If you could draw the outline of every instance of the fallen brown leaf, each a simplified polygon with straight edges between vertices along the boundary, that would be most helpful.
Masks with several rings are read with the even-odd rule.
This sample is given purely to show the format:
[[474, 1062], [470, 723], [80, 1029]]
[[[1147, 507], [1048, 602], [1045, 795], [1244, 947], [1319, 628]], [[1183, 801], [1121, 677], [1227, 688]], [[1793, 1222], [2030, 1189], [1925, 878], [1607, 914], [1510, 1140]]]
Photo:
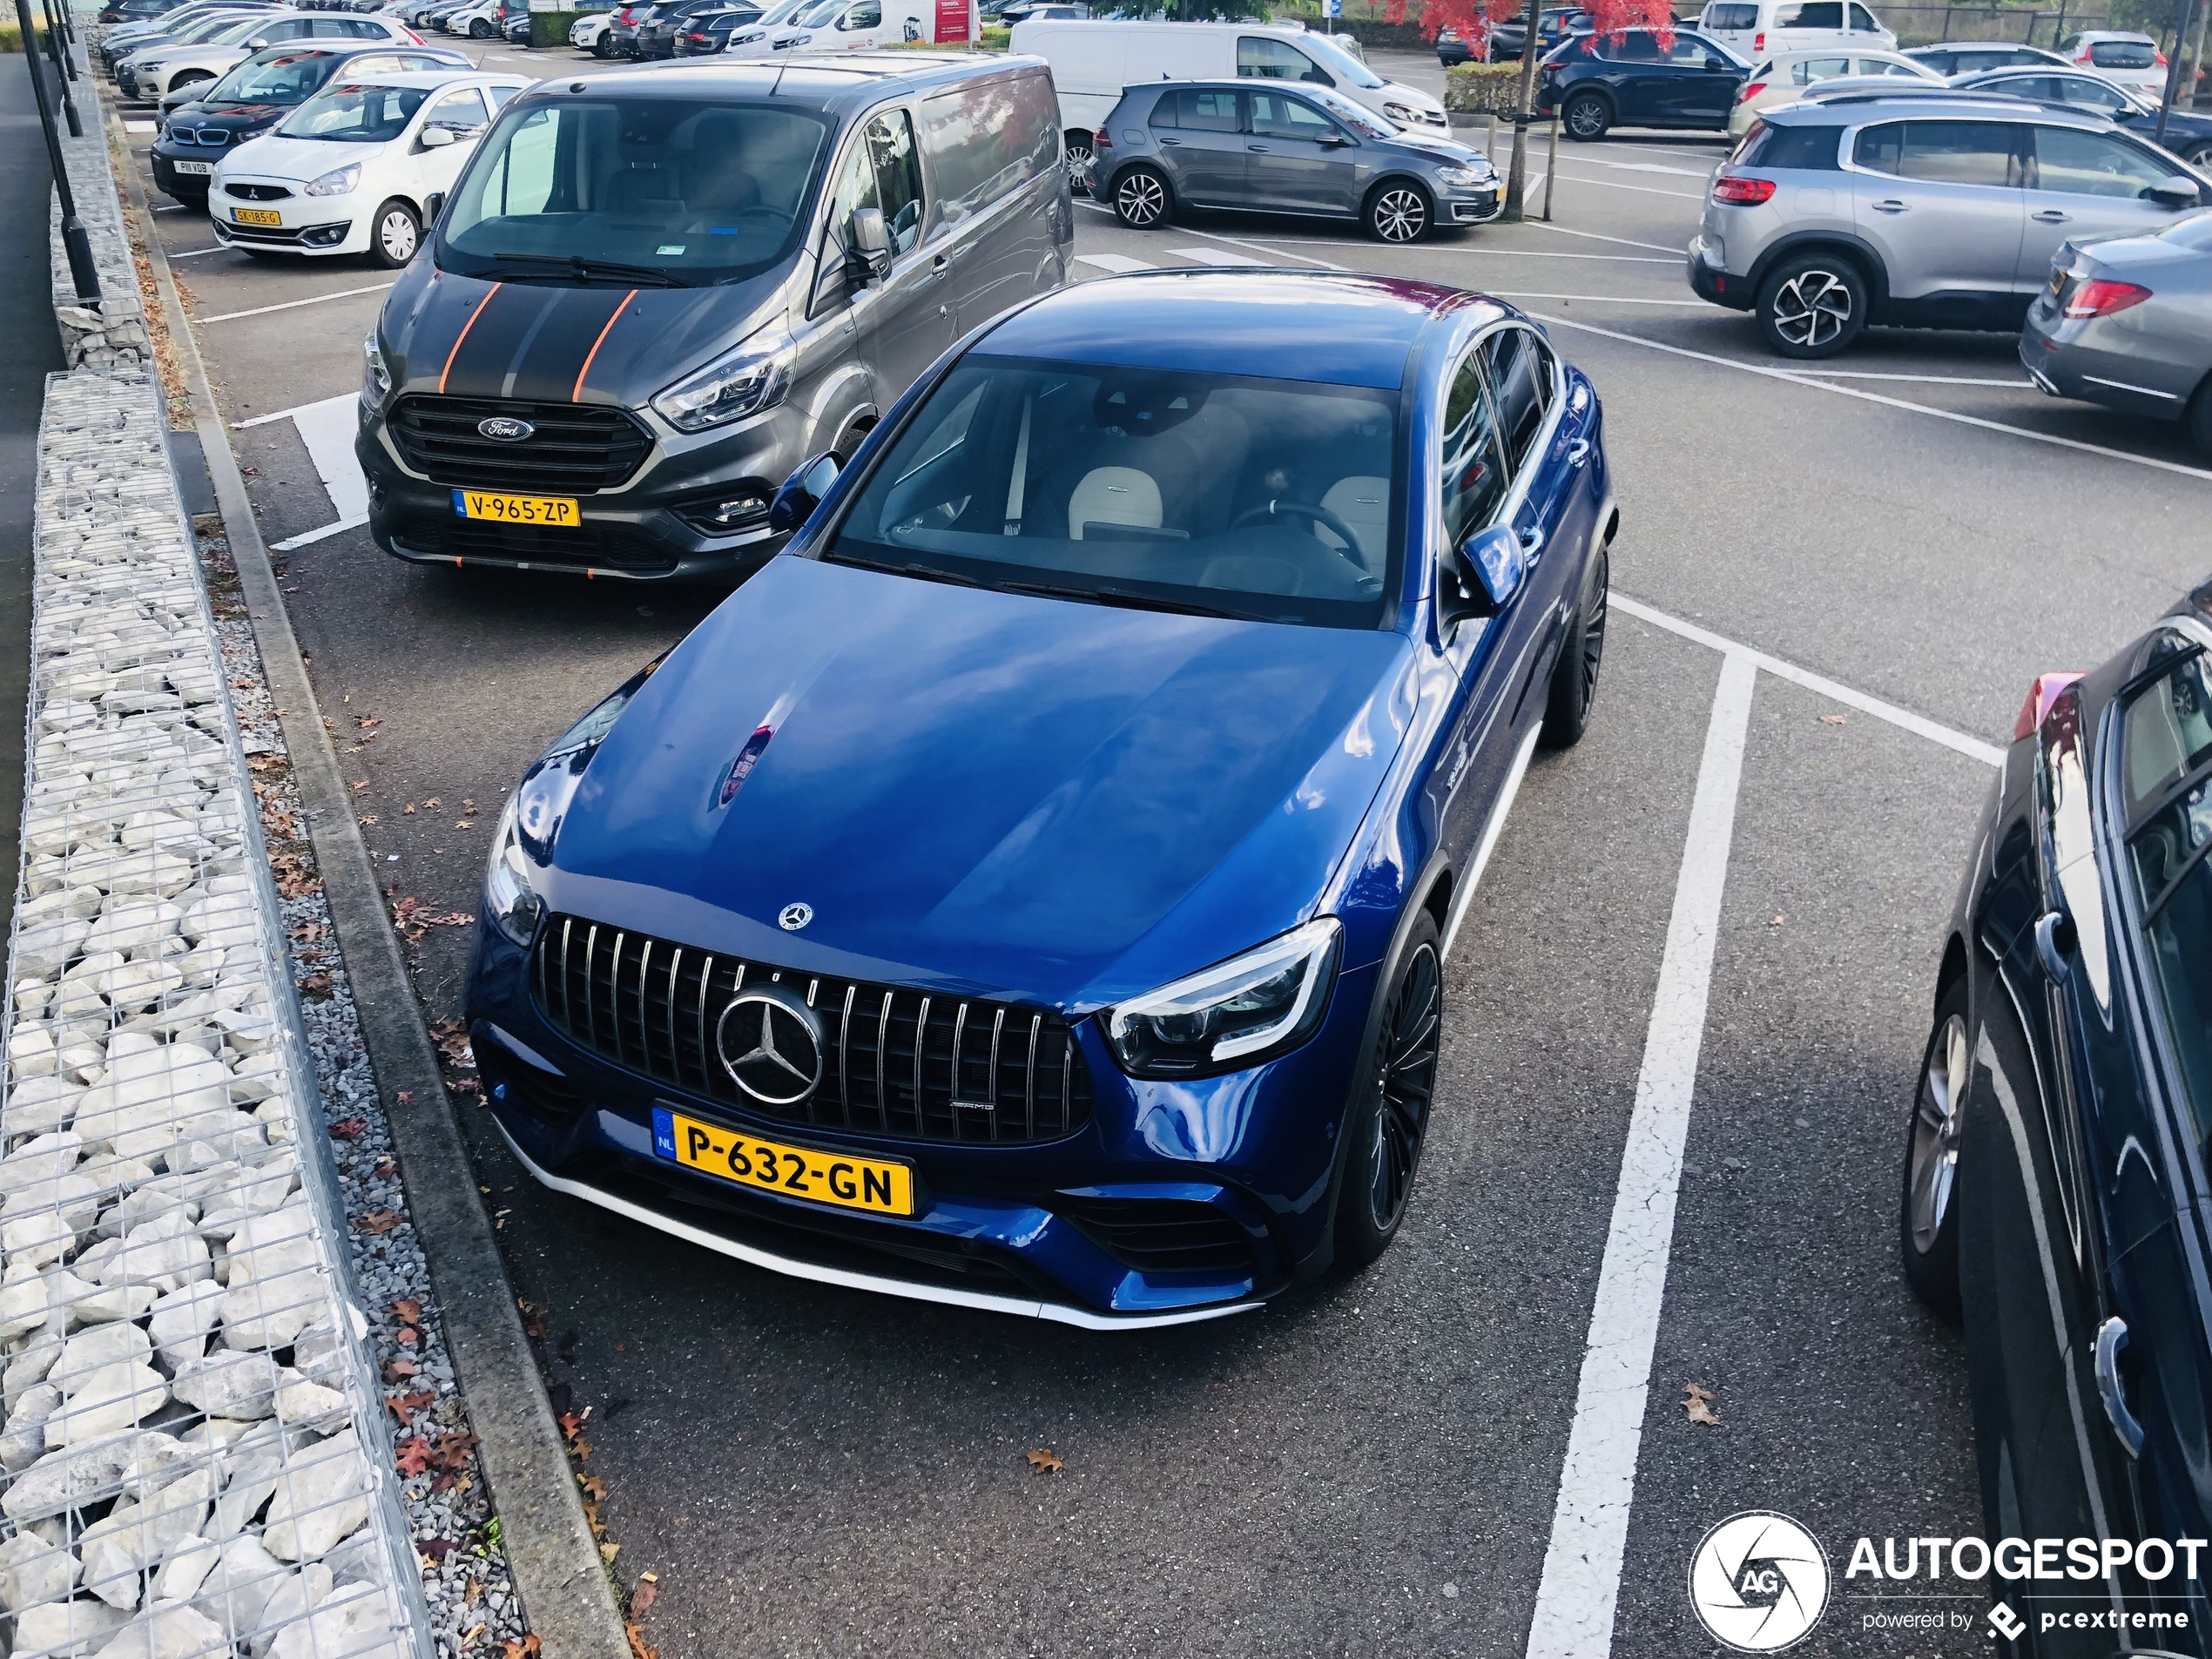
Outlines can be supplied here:
[[632, 1616], [640, 1620], [649, 1612], [658, 1597], [658, 1585], [653, 1575], [645, 1575], [631, 1592], [631, 1605]]
[[518, 1639], [509, 1641], [503, 1644], [499, 1659], [539, 1659], [541, 1649], [540, 1638], [533, 1632]]
[[611, 1565], [620, 1552], [622, 1546], [617, 1542], [609, 1541], [601, 1543], [598, 1547], [599, 1554], [605, 1563]]
[[414, 1413], [435, 1403], [435, 1393], [422, 1391], [405, 1395], [387, 1397], [384, 1403], [393, 1413], [401, 1427], [411, 1426]]
[[365, 779], [354, 782], [352, 786], [356, 792], [367, 789], [369, 786], [369, 780]]
[[414, 1476], [426, 1472], [430, 1466], [431, 1447], [426, 1439], [416, 1437], [400, 1441], [396, 1447], [396, 1466], [403, 1476]]
[[524, 1317], [526, 1334], [533, 1338], [543, 1338], [548, 1334], [547, 1317], [548, 1310], [545, 1305], [518, 1297], [517, 1304]]
[[417, 1325], [421, 1322], [421, 1311], [419, 1299], [406, 1298], [392, 1302], [389, 1311], [392, 1316], [402, 1324]]
[[333, 1123], [327, 1126], [328, 1136], [334, 1140], [349, 1142], [358, 1138], [368, 1128], [367, 1121], [360, 1117], [349, 1117]]
[[1041, 1475], [1062, 1471], [1065, 1467], [1062, 1460], [1049, 1448], [1032, 1448], [1025, 1453], [1033, 1474]]
[[1821, 723], [1832, 726], [1841, 726], [1847, 724], [1847, 716], [1831, 713], [1818, 717]]
[[413, 1360], [401, 1357], [395, 1357], [386, 1360], [382, 1366], [383, 1380], [388, 1384], [395, 1384], [418, 1374], [419, 1367]]
[[605, 1481], [599, 1476], [585, 1474], [578, 1474], [577, 1479], [579, 1486], [589, 1499], [594, 1501], [604, 1501], [607, 1489]]
[[633, 1621], [625, 1622], [624, 1630], [631, 1652], [632, 1659], [658, 1659], [658, 1650], [646, 1643], [641, 1626]]
[[411, 803], [404, 806], [401, 810], [403, 814], [415, 814], [417, 808]]
[[403, 1218], [395, 1210], [382, 1209], [370, 1211], [360, 1217], [356, 1224], [359, 1230], [378, 1235], [388, 1234], [401, 1225]]
[[1685, 1397], [1683, 1403], [1689, 1423], [1713, 1426], [1721, 1426], [1721, 1420], [1712, 1411], [1710, 1404], [1716, 1397], [1713, 1393], [1693, 1382], [1685, 1386]]

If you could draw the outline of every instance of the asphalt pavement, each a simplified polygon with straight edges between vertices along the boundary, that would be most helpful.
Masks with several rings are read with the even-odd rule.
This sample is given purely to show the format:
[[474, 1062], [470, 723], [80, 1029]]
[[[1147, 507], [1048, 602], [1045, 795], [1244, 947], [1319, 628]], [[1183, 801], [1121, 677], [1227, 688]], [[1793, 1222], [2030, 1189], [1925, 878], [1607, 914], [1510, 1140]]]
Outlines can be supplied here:
[[[1750, 320], [1696, 301], [1680, 269], [1717, 141], [1633, 133], [1561, 154], [1554, 224], [1488, 227], [1401, 250], [1302, 223], [1215, 216], [1140, 235], [1079, 208], [1077, 276], [1223, 260], [1380, 272], [1490, 290], [1534, 313], [1600, 389], [1624, 524], [1612, 556], [1617, 608], [1592, 731], [1580, 747], [1534, 765], [1453, 951], [1439, 1120], [1405, 1234], [1382, 1263], [1233, 1320], [1142, 1334], [1097, 1334], [849, 1293], [759, 1273], [527, 1184], [480, 1116], [464, 1123], [519, 1293], [550, 1306], [548, 1359], [565, 1405], [585, 1407], [621, 1579], [658, 1574], [650, 1637], [669, 1659], [765, 1655], [1521, 1655], [1557, 1602], [1547, 1548], [1618, 1556], [1612, 1653], [1652, 1659], [1710, 1651], [1683, 1593], [1689, 1552], [1713, 1522], [1755, 1507], [1793, 1514], [1829, 1546], [1840, 1600], [1805, 1652], [1898, 1658], [1989, 1645], [1863, 1630], [1862, 1611], [1928, 1605], [1839, 1580], [1853, 1538], [1979, 1533], [1965, 1378], [1956, 1335], [1918, 1310], [1895, 1265], [1896, 1192], [1942, 926], [2011, 716], [2035, 673], [2101, 661], [2204, 574], [2208, 474], [2173, 429], [2042, 397], [2002, 337], [1872, 331], [1848, 357], [1777, 374]], [[286, 554], [285, 596], [389, 893], [471, 912], [497, 802], [533, 755], [593, 700], [697, 623], [718, 592], [403, 566], [348, 529]], [[239, 422], [351, 396], [387, 273], [219, 252], [198, 214], [158, 214], [226, 418]], [[1655, 1242], [1665, 1267], [1648, 1398], [1607, 1478], [1634, 1482], [1624, 1537], [1556, 1511], [1569, 1439], [1595, 1417], [1580, 1378], [1603, 1267]], [[1657, 988], [1687, 965], [1703, 977], [1673, 1227], [1656, 1240], [1615, 1213], [1641, 1075], [1668, 1028]], [[341, 518], [294, 418], [233, 434], [272, 544]], [[418, 952], [425, 1018], [457, 1015], [468, 932], [438, 927]], [[1703, 941], [1669, 942], [1683, 903], [1715, 907]], [[490, 66], [559, 72], [570, 54], [512, 52]], [[1719, 858], [1690, 829], [1694, 805], [1728, 830]], [[1717, 1426], [1690, 1422], [1683, 1397], [1707, 1389]], [[1062, 1471], [1033, 1476], [1030, 1447], [1055, 1451]]]

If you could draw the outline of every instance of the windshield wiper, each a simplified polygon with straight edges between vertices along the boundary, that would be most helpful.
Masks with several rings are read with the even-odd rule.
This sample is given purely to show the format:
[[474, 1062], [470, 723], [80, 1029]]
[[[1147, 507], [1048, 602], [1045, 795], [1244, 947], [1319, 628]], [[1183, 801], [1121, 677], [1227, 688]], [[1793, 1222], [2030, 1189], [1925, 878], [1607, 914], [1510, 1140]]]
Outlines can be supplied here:
[[982, 588], [989, 585], [975, 578], [919, 563], [904, 563], [869, 559], [841, 552], [833, 552], [823, 555], [825, 561], [972, 588]]
[[694, 286], [689, 280], [653, 266], [590, 260], [576, 255], [540, 254], [502, 252], [493, 255], [496, 261], [539, 264], [565, 269], [579, 278], [629, 280], [646, 286], [670, 287]]
[[1008, 582], [997, 584], [1005, 590], [1095, 603], [1110, 606], [1244, 621], [1256, 619], [1245, 614], [1192, 603], [1142, 595], [1109, 587], [1084, 587], [1026, 583]]

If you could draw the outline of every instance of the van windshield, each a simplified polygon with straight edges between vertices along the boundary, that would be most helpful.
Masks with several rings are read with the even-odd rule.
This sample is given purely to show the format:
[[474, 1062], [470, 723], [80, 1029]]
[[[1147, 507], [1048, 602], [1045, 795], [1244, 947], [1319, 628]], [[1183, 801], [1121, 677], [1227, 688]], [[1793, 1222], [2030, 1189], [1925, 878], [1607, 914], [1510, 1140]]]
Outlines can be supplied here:
[[685, 101], [656, 98], [573, 98], [512, 107], [475, 157], [454, 192], [438, 237], [438, 265], [463, 274], [510, 280], [604, 281], [656, 286], [704, 286], [745, 280], [782, 262], [799, 240], [830, 132], [822, 117], [784, 105]]

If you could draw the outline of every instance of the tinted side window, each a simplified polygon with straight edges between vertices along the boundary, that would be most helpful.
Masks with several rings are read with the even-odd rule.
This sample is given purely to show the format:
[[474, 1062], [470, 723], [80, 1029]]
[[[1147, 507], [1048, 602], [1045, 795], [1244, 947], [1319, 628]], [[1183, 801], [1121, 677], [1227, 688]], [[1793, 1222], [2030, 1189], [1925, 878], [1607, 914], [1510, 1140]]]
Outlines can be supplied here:
[[1661, 61], [1662, 57], [1655, 37], [1649, 30], [1629, 30], [1618, 41], [1593, 37], [1593, 45], [1596, 55], [1611, 61], [1635, 63], [1652, 63]]
[[1855, 1], [1850, 7], [1850, 26], [1852, 30], [1871, 32], [1878, 31], [1879, 24], [1870, 11]]
[[1777, 10], [1775, 26], [1779, 29], [1794, 28], [1811, 30], [1840, 30], [1844, 27], [1843, 0], [1803, 0], [1802, 3], [1784, 5]]
[[1299, 98], [1266, 91], [1251, 94], [1251, 132], [1258, 136], [1313, 141], [1337, 132], [1335, 125], [1329, 118]]
[[1838, 57], [1801, 60], [1791, 67], [1791, 75], [1794, 84], [1807, 85], [1819, 80], [1845, 76], [1851, 72], [1851, 59]]
[[2123, 140], [2110, 135], [2067, 128], [2033, 127], [2035, 166], [2030, 186], [2043, 191], [2138, 199], [2172, 174], [2172, 168]]
[[1861, 132], [1856, 155], [1859, 165], [1907, 178], [1955, 184], [2017, 187], [2021, 180], [2014, 151], [2018, 129], [2006, 122], [1918, 121], [1885, 125]]
[[481, 93], [475, 87], [467, 87], [438, 99], [424, 123], [425, 127], [443, 125], [459, 135], [480, 132], [489, 118]]
[[1291, 43], [1266, 37], [1239, 37], [1238, 44], [1238, 74], [1242, 77], [1306, 81], [1333, 87], [1334, 80]]
[[1712, 48], [1703, 38], [1686, 33], [1677, 35], [1666, 56], [1666, 60], [1677, 66], [1702, 68], [1709, 57], [1714, 55]]
[[1757, 9], [1756, 4], [1737, 3], [1731, 0], [1726, 3], [1717, 3], [1708, 6], [1702, 17], [1702, 25], [1709, 30], [1736, 30], [1757, 28]]
[[1156, 125], [1174, 125], [1183, 129], [1235, 133], [1239, 128], [1237, 104], [1238, 95], [1232, 91], [1184, 89], [1163, 96], [1157, 109], [1170, 112], [1170, 120], [1161, 123], [1156, 111]]
[[[2053, 100], [2109, 114], [2132, 109], [2128, 100], [2115, 86], [2085, 76], [2070, 75], [2038, 78], [2050, 85]], [[2041, 92], [2029, 95], [2042, 98]]]
[[1548, 353], [1533, 332], [1510, 326], [1484, 341], [1480, 352], [1495, 405], [1500, 432], [1507, 455], [1515, 471], [1527, 465], [1548, 411], [1552, 389], [1552, 370]]
[[1031, 76], [995, 81], [929, 99], [921, 108], [921, 135], [934, 178], [943, 222], [954, 224], [1006, 196], [1051, 165], [1058, 152], [1056, 114], [1050, 132], [1040, 132], [1039, 118], [1044, 105], [1036, 91], [1049, 84], [1042, 76]]
[[[1840, 135], [1838, 128], [1822, 125], [1768, 126], [1755, 153], [1745, 158], [1750, 164], [1767, 168], [1838, 172]], [[1860, 165], [1872, 165], [1865, 160], [1866, 140], [1870, 133], [1882, 129], [1871, 129], [1861, 134]]]
[[1480, 352], [1472, 353], [1455, 373], [1447, 397], [1442, 444], [1440, 515], [1447, 544], [1457, 549], [1472, 531], [1488, 524], [1506, 491], [1507, 468], [1498, 438], [1494, 405], [1480, 368]]

